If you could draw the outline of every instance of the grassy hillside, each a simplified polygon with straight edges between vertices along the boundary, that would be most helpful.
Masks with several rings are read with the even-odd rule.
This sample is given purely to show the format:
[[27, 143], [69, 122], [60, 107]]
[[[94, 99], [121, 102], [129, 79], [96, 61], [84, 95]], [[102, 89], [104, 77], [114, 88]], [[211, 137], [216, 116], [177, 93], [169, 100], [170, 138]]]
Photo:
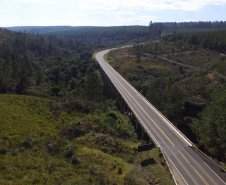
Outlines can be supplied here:
[[105, 112], [99, 109], [95, 111], [91, 111], [94, 105], [90, 102], [73, 99], [49, 99], [20, 95], [0, 95], [0, 184], [104, 184], [173, 184], [173, 182], [163, 158], [159, 156], [158, 150], [155, 148], [149, 152], [149, 158], [145, 151], [141, 156], [137, 153], [137, 146], [141, 143], [137, 139], [134, 130], [127, 117], [123, 116], [118, 112], [108, 108], [115, 106], [109, 101], [104, 103], [109, 105]]

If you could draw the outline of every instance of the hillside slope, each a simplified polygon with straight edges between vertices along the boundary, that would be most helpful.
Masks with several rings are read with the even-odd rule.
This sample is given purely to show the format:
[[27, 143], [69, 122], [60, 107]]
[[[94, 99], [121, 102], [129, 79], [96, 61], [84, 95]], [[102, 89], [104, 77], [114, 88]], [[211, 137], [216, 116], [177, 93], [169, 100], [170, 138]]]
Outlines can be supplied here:
[[137, 146], [140, 144], [136, 138], [136, 135], [127, 117], [123, 116], [115, 111], [110, 111], [104, 112], [100, 110], [92, 113], [84, 113], [84, 108], [86, 105], [80, 102], [83, 108], [77, 110], [73, 109], [73, 105], [79, 104], [79, 100], [59, 100], [49, 99], [20, 95], [0, 95], [0, 184], [86, 184], [173, 184], [172, 180], [162, 157], [160, 157], [157, 148], [150, 150], [149, 157], [145, 151], [141, 156], [137, 152]]

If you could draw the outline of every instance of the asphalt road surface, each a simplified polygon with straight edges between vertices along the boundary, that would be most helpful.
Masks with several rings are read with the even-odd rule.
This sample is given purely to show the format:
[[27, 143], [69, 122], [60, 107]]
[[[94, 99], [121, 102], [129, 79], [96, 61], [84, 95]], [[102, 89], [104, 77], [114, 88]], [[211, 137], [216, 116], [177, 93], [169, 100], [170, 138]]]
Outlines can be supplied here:
[[154, 138], [152, 138], [155, 142], [161, 149], [165, 155], [180, 175], [183, 180], [183, 184], [196, 185], [201, 185], [205, 184], [214, 185], [222, 185], [226, 184], [196, 153], [190, 147], [192, 144], [187, 138], [170, 124], [161, 114], [134, 88], [112, 68], [104, 59], [104, 54], [111, 50], [105, 50], [97, 53], [95, 57], [103, 70], [108, 76], [116, 88], [120, 93], [126, 102], [131, 107], [133, 112], [142, 124], [144, 124], [145, 130]]

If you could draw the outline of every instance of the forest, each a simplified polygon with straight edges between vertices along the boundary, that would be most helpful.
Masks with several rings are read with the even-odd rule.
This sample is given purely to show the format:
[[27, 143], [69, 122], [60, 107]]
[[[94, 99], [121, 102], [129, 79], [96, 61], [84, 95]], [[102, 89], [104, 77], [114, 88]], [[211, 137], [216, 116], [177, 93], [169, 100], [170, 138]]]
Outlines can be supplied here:
[[113, 27], [92, 27], [85, 29], [77, 29], [65, 31], [47, 33], [46, 35], [55, 35], [56, 37], [63, 38], [70, 38], [77, 39], [85, 43], [91, 47], [92, 49], [99, 48], [114, 47], [114, 46], [132, 43], [138, 42], [143, 42], [146, 40], [150, 40], [151, 36], [149, 28], [146, 26], [118, 26]]
[[163, 29], [192, 29], [190, 28], [199, 29], [225, 29], [226, 27], [226, 21], [205, 22], [204, 21], [192, 22], [159, 22], [153, 23], [152, 20], [149, 24], [149, 27], [155, 27], [153, 26], [159, 27]]
[[4, 28], [8, 30], [19, 32], [22, 32], [34, 34], [44, 34], [52, 32], [57, 32], [73, 30], [81, 29], [85, 30], [89, 28], [94, 28], [98, 26], [15, 26], [13, 27], [2, 27], [4, 30]]
[[85, 90], [87, 74], [94, 75], [99, 75], [97, 71], [97, 64], [92, 58], [92, 54], [86, 45], [74, 39], [60, 39], [53, 36], [33, 35], [20, 32], [13, 32], [1, 29], [0, 40], [1, 38], [0, 49], [0, 93], [11, 93], [15, 92], [18, 94], [39, 94], [48, 95], [73, 96], [73, 94], [79, 96], [85, 96]]
[[159, 39], [161, 35], [170, 34], [175, 32], [180, 33], [198, 32], [203, 31], [207, 32], [213, 30], [226, 29], [226, 21], [205, 22], [201, 21], [197, 22], [161, 22], [162, 23], [150, 21], [149, 26], [123, 26], [105, 27], [83, 26], [74, 26], [76, 27], [68, 26], [38, 26], [10, 27], [6, 28], [13, 31], [18, 31], [22, 32], [40, 34], [51, 36], [53, 35], [59, 38], [76, 39], [85, 43], [92, 49], [110, 47], [114, 47], [118, 45], [138, 43], [145, 42], [155, 39]]
[[126, 26], [104, 27], [84, 27], [73, 28], [70, 30], [50, 32], [46, 33], [46, 35], [54, 35], [60, 38], [74, 38], [79, 40], [89, 45], [92, 49], [108, 47], [114, 47], [118, 45], [138, 43], [145, 42], [156, 39], [159, 39], [161, 35], [163, 35], [176, 32], [180, 33], [181, 32], [189, 33], [190, 32], [205, 31], [207, 32], [213, 30], [226, 29], [226, 21], [217, 22], [219, 21], [211, 22], [183, 22], [175, 23], [177, 22], [167, 23], [159, 23], [157, 22], [153, 24], [151, 20], [149, 26]]
[[171, 42], [178, 41], [185, 43], [189, 45], [194, 45], [201, 46], [205, 48], [208, 48], [215, 51], [222, 53], [226, 53], [226, 30], [216, 30], [218, 31], [208, 32], [203, 32], [184, 34], [179, 34], [169, 35], [165, 37], [164, 38], [165, 41], [169, 43]]

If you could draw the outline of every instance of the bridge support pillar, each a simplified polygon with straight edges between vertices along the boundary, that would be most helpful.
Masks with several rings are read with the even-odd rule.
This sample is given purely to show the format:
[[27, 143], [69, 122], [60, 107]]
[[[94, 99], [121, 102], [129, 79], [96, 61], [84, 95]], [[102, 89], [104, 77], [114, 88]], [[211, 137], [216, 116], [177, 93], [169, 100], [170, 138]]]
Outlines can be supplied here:
[[142, 129], [142, 139], [146, 141], [148, 143], [150, 143], [151, 140], [148, 134], [147, 133], [144, 129], [143, 127]]
[[100, 70], [99, 68], [104, 84], [104, 92], [106, 96], [114, 100], [116, 100], [116, 104], [117, 108], [122, 114], [126, 114], [129, 116], [130, 120], [134, 127], [137, 133], [139, 139], [141, 139], [141, 138], [147, 141], [148, 143], [150, 140], [149, 135], [146, 133], [144, 129], [135, 116], [132, 111], [127, 104], [123, 98], [119, 93], [109, 78], [105, 73], [101, 67]]
[[120, 98], [120, 111], [123, 115], [124, 113], [123, 114], [124, 107], [124, 101], [121, 95]]

